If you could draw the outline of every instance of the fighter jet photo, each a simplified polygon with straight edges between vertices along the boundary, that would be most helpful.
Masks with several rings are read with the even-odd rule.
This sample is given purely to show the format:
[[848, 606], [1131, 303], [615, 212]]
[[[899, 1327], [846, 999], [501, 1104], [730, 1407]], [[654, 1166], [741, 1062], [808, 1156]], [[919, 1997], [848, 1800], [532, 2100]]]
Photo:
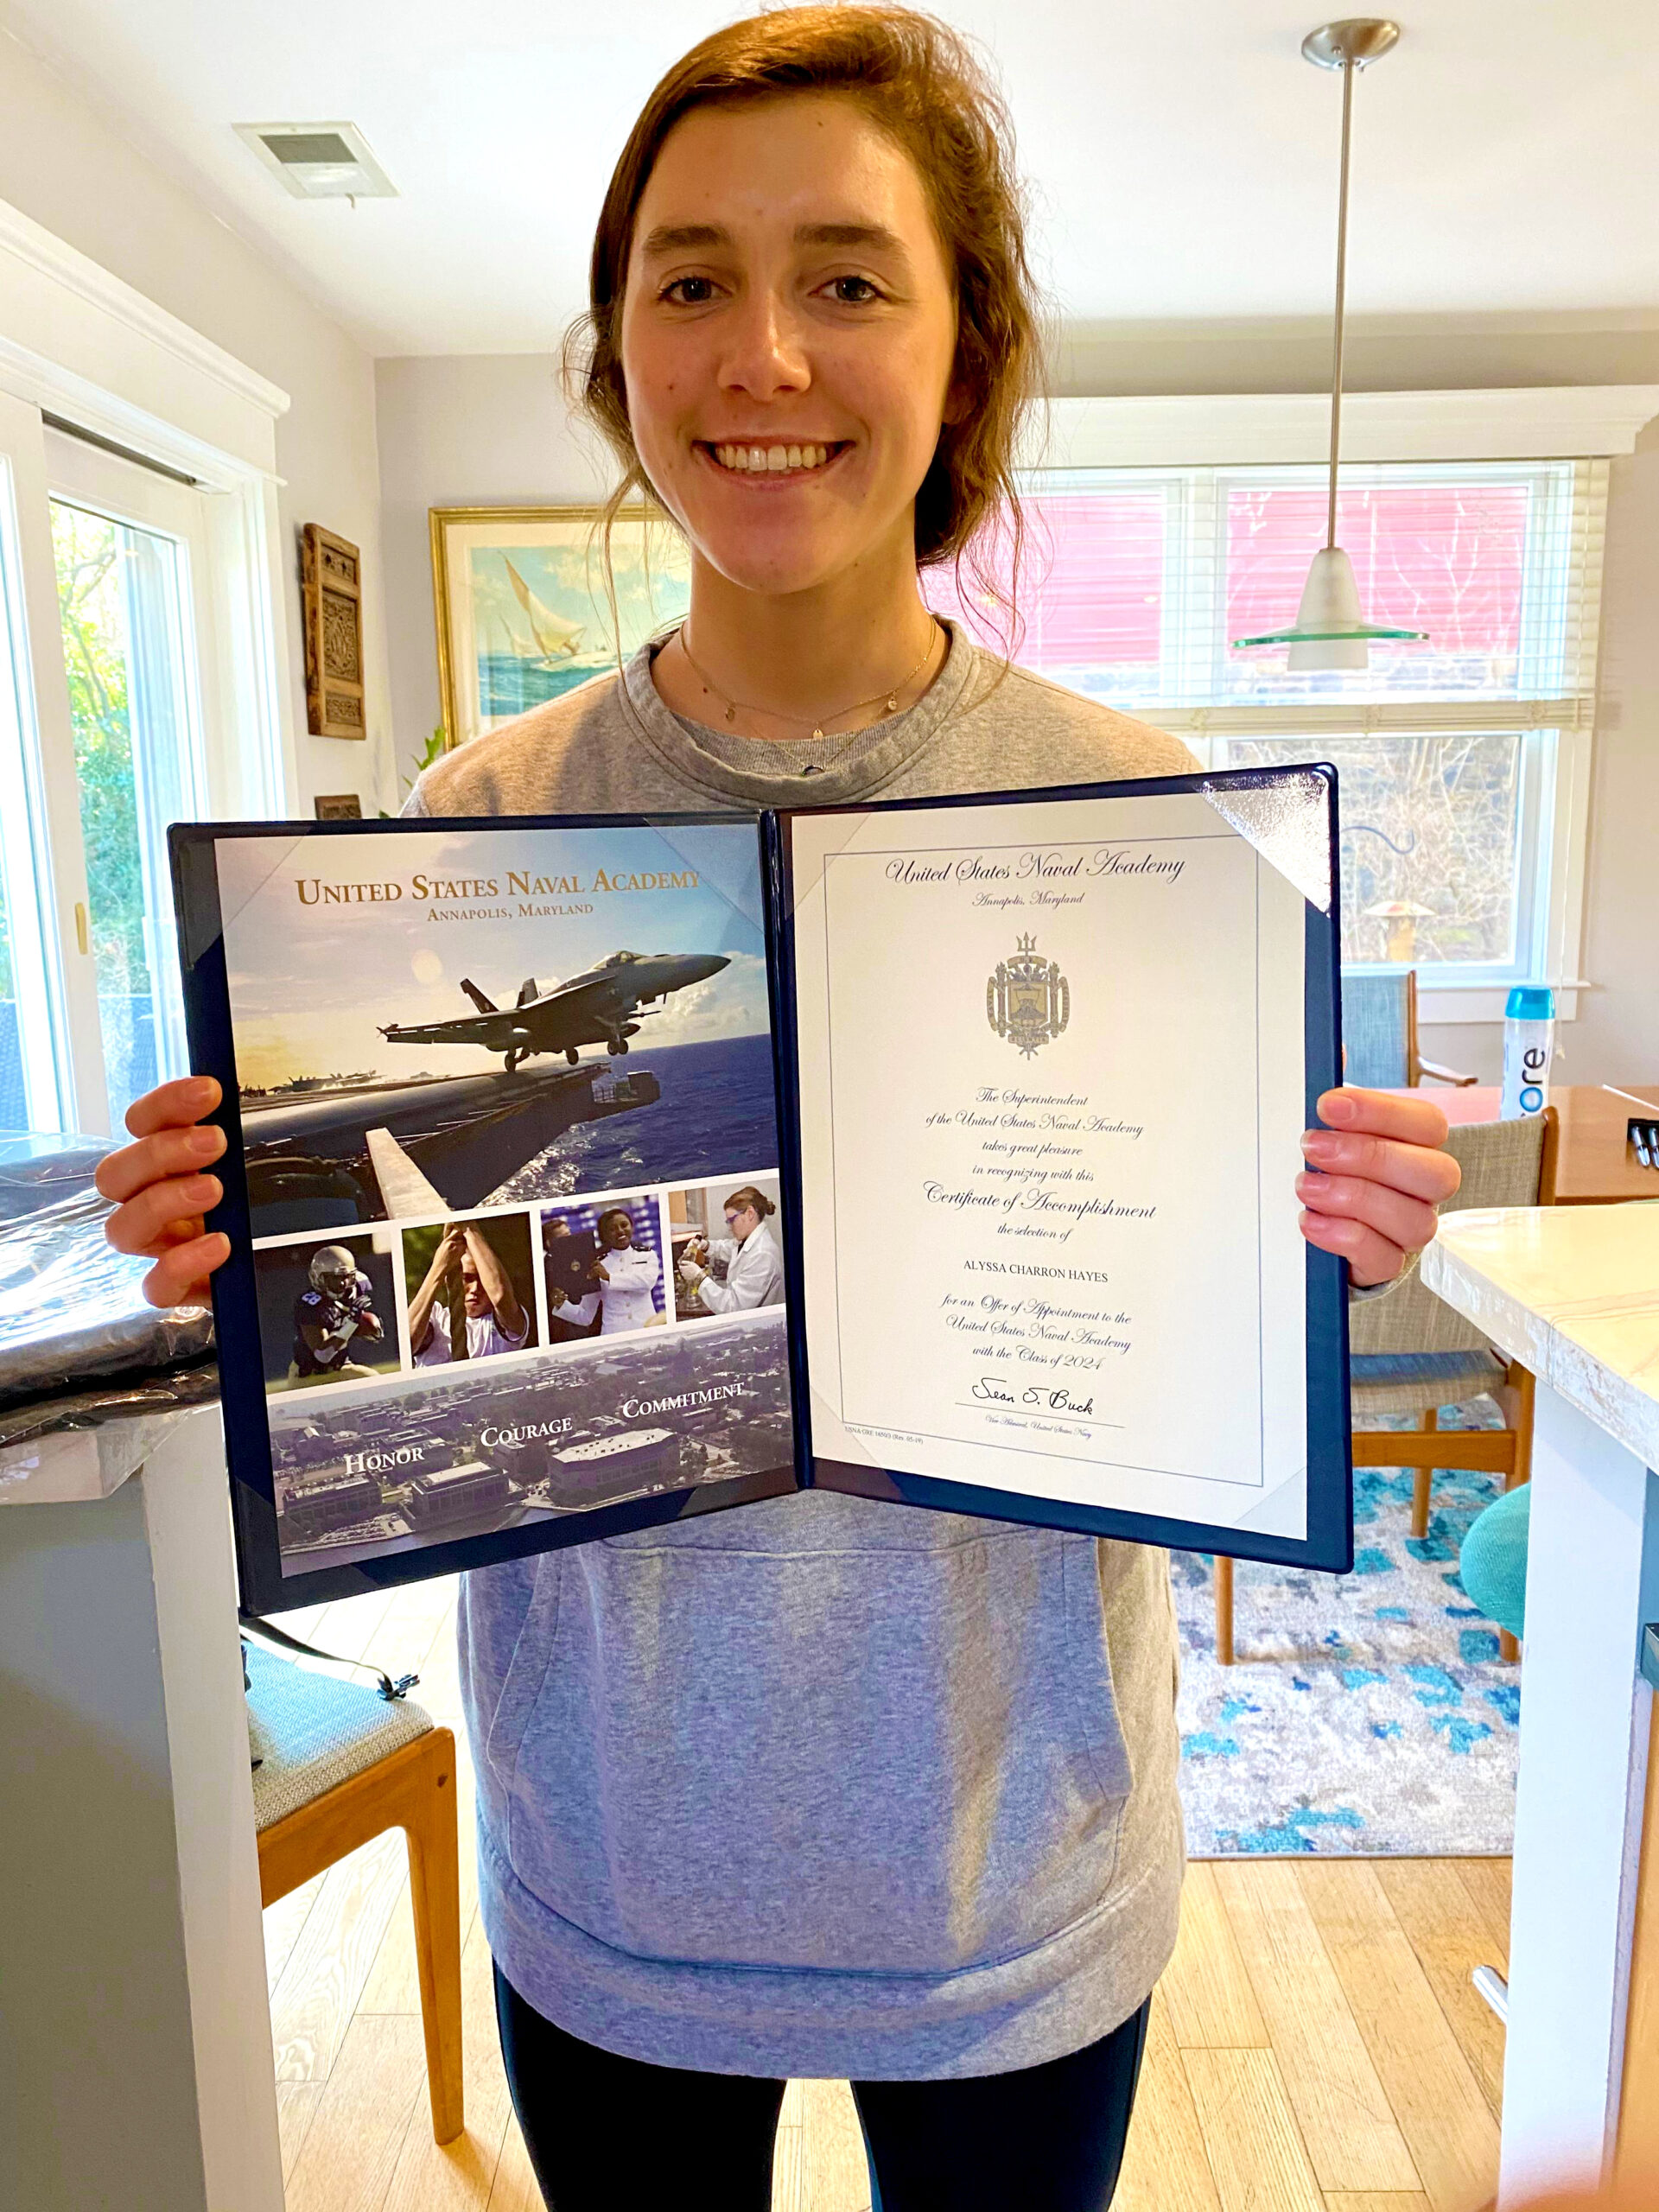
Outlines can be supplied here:
[[505, 1055], [505, 1071], [511, 1075], [530, 1056], [563, 1051], [571, 1067], [578, 1065], [580, 1046], [601, 1043], [613, 1055], [625, 1055], [639, 1025], [630, 1015], [660, 1012], [669, 995], [712, 976], [730, 965], [728, 957], [711, 955], [639, 954], [619, 950], [593, 969], [542, 992], [534, 977], [525, 980], [512, 1008], [500, 1008], [469, 979], [459, 985], [478, 1012], [429, 1024], [382, 1026], [380, 1033], [388, 1042], [474, 1046]]

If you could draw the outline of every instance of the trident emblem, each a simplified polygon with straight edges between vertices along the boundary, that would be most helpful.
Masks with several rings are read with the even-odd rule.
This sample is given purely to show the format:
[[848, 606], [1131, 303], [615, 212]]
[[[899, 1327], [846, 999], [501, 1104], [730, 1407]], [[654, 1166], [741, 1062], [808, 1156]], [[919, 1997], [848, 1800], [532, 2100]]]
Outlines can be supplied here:
[[1020, 936], [1014, 958], [1000, 963], [987, 983], [987, 1020], [998, 1035], [1017, 1046], [1023, 1057], [1033, 1057], [1039, 1046], [1060, 1034], [1068, 1024], [1070, 1010], [1070, 985], [1054, 962], [1045, 962], [1037, 951], [1034, 937]]

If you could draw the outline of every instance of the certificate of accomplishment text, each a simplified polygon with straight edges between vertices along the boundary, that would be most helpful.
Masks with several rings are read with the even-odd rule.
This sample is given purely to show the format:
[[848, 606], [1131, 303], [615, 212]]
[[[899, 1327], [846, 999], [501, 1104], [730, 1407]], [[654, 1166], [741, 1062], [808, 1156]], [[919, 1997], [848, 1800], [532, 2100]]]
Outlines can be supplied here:
[[1173, 794], [798, 815], [791, 822], [806, 1332], [814, 1459], [1296, 1540], [1306, 1532], [1305, 1255], [1294, 1186], [1305, 1113], [1305, 896], [1208, 796], [1192, 790]]

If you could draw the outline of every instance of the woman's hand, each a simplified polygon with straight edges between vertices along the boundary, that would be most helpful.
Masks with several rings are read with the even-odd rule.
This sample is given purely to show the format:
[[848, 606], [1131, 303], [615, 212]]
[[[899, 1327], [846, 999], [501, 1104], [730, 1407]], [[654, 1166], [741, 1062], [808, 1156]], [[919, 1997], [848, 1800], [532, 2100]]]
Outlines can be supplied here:
[[208, 1304], [207, 1276], [229, 1257], [230, 1240], [221, 1233], [204, 1234], [203, 1217], [223, 1197], [219, 1178], [204, 1171], [225, 1151], [225, 1136], [218, 1128], [197, 1125], [220, 1103], [220, 1086], [211, 1077], [186, 1077], [165, 1084], [135, 1101], [126, 1115], [126, 1128], [136, 1141], [109, 1154], [98, 1165], [95, 1187], [117, 1207], [105, 1224], [106, 1238], [118, 1251], [156, 1260], [142, 1287], [146, 1299], [158, 1307]]
[[1297, 1178], [1297, 1194], [1303, 1205], [1300, 1229], [1307, 1241], [1348, 1261], [1352, 1283], [1364, 1288], [1394, 1280], [1409, 1256], [1432, 1241], [1436, 1227], [1435, 1206], [1459, 1189], [1461, 1170], [1442, 1147], [1447, 1132], [1446, 1116], [1431, 1100], [1345, 1087], [1323, 1094], [1316, 1108], [1325, 1128], [1309, 1129], [1301, 1142], [1310, 1168]]

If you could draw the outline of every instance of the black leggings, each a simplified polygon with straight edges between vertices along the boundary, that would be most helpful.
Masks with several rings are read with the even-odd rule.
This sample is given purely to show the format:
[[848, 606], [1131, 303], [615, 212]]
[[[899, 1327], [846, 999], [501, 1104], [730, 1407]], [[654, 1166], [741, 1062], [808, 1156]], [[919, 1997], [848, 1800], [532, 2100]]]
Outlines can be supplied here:
[[[668, 2068], [610, 2054], [574, 2037], [538, 2014], [496, 1970], [495, 1990], [502, 2048], [512, 2097], [537, 2180], [550, 2212], [656, 2212], [662, 2205], [704, 2202], [728, 2212], [766, 2212], [771, 2202], [773, 2140], [785, 2082]], [[960, 2080], [852, 2082], [873, 2174], [874, 2212], [1106, 2212], [1116, 2189], [1145, 2041], [1150, 2000], [1111, 2034], [1080, 2051], [1027, 2069]]]

